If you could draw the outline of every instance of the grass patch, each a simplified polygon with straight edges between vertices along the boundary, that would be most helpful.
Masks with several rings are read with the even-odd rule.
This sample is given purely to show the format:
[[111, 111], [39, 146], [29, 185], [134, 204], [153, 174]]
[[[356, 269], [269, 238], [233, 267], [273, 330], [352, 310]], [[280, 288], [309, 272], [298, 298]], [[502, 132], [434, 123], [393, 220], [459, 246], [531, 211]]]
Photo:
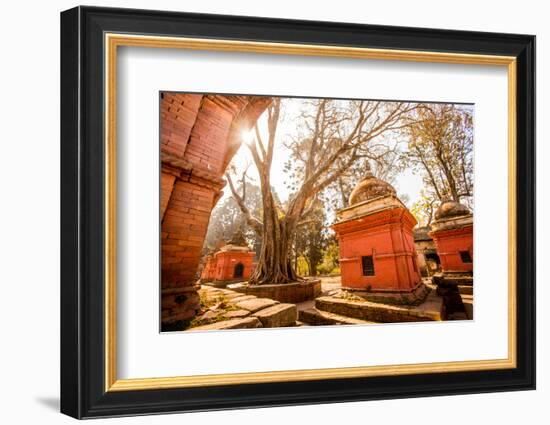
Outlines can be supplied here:
[[[183, 330], [211, 324], [230, 319], [225, 316], [225, 313], [239, 309], [236, 306], [232, 304], [228, 298], [223, 294], [212, 297], [207, 297], [206, 294], [201, 294], [200, 299], [201, 313], [187, 323], [187, 325]], [[201, 317], [204, 314], [209, 311], [218, 312], [217, 316], [205, 318]]]
[[351, 301], [365, 301], [365, 299], [358, 296], [350, 292], [346, 291], [342, 291], [337, 297], [343, 299]]

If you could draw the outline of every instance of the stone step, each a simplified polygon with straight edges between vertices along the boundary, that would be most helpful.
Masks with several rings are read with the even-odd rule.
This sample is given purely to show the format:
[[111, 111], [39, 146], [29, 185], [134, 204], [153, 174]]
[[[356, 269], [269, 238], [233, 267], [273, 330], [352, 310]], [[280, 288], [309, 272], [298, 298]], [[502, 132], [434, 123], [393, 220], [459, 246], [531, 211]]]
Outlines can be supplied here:
[[278, 302], [274, 300], [267, 298], [257, 298], [253, 297], [255, 298], [248, 299], [241, 301], [236, 302], [235, 305], [237, 308], [247, 310], [253, 313], [271, 306], [278, 304]]
[[460, 321], [469, 320], [469, 318], [466, 312], [455, 312], [451, 314], [450, 313], [447, 317], [447, 320], [452, 321]]
[[253, 316], [258, 318], [264, 327], [268, 328], [281, 327], [295, 326], [298, 317], [296, 305], [288, 303], [283, 303], [281, 304], [276, 304], [260, 310], [253, 314]]
[[467, 318], [467, 319], [472, 320], [473, 318], [473, 296], [469, 295], [463, 295], [461, 296]]
[[473, 285], [460, 285], [459, 283], [458, 287], [459, 293], [462, 295], [472, 295], [473, 293]]
[[239, 318], [221, 321], [207, 325], [200, 326], [189, 329], [189, 331], [197, 331], [216, 330], [239, 329], [261, 328], [262, 324], [258, 318], [254, 317], [247, 317], [243, 318]]
[[425, 302], [418, 306], [404, 306], [376, 303], [368, 301], [361, 301], [349, 300], [333, 297], [320, 297], [316, 299], [315, 305], [316, 309], [346, 317], [358, 319], [366, 321], [387, 323], [400, 322], [437, 321], [442, 320], [442, 298], [434, 295], [433, 290]]
[[342, 316], [337, 314], [319, 310], [315, 308], [308, 309], [299, 311], [299, 321], [311, 326], [336, 325], [346, 325], [369, 324], [376, 323], [350, 317]]

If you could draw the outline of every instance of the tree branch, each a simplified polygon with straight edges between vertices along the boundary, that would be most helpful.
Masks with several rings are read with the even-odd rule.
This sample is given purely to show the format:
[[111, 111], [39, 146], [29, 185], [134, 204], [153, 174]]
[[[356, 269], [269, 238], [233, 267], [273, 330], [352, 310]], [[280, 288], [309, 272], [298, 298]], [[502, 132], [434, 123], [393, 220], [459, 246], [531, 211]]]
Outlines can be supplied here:
[[232, 179], [229, 173], [226, 173], [226, 177], [232, 194], [239, 207], [246, 218], [247, 223], [258, 235], [262, 235], [263, 228], [263, 224], [258, 218], [254, 217], [250, 211], [246, 206], [243, 199], [239, 195], [236, 190], [233, 183]]

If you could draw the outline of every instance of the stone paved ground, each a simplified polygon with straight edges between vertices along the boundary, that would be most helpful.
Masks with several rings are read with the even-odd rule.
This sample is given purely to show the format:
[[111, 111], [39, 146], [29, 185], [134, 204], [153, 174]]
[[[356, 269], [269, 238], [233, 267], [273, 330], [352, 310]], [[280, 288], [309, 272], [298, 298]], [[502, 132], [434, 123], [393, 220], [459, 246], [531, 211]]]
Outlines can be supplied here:
[[199, 292], [201, 299], [201, 312], [190, 324], [186, 330], [197, 331], [233, 329], [242, 329], [264, 327], [279, 327], [296, 326], [297, 314], [296, 305], [288, 303], [280, 303], [275, 300], [246, 295], [227, 289], [221, 289], [203, 285]]
[[[227, 305], [214, 323], [204, 322], [191, 330], [231, 329], [240, 328], [314, 325], [351, 324], [430, 320], [441, 320], [441, 297], [437, 296], [434, 289], [429, 285], [432, 291], [421, 305], [412, 307], [402, 306], [396, 306], [367, 302], [360, 303], [370, 306], [368, 313], [357, 318], [355, 312], [349, 312], [345, 309], [332, 311], [329, 307], [335, 302], [341, 307], [341, 303], [355, 307], [356, 302], [332, 297], [341, 290], [340, 276], [320, 277], [322, 294], [318, 299], [320, 304], [313, 300], [295, 304], [282, 304], [270, 299], [244, 295], [228, 289], [219, 289], [203, 286], [200, 292], [202, 297], [210, 298], [222, 295], [227, 301]], [[213, 311], [207, 311], [203, 312], [204, 319], [217, 313], [215, 307]], [[326, 306], [320, 301], [324, 299], [330, 306]]]
[[[331, 295], [339, 290], [341, 286], [341, 276], [318, 276], [317, 278], [321, 280], [321, 289], [322, 293], [321, 296]], [[296, 304], [298, 311], [303, 310], [307, 310], [315, 307], [315, 300], [309, 300], [304, 302]]]
[[[199, 330], [232, 329], [241, 325], [233, 319], [242, 319], [254, 315], [260, 306], [269, 312], [269, 307], [278, 302], [265, 303], [266, 299], [259, 299], [253, 296], [248, 296], [226, 289], [221, 289], [203, 285], [200, 292], [201, 298], [210, 298], [222, 295], [224, 299], [228, 302], [228, 308], [215, 308], [210, 311], [204, 311], [198, 318], [208, 319], [212, 316], [211, 320], [197, 320], [197, 324], [188, 329], [190, 330]], [[269, 327], [288, 326], [291, 319], [288, 318], [290, 311], [286, 311], [286, 313], [274, 311], [267, 320], [261, 315], [262, 326]], [[322, 296], [330, 295], [336, 292], [340, 289], [340, 276], [326, 276], [321, 278]], [[306, 310], [315, 307], [315, 300], [310, 300], [305, 302], [296, 304], [297, 310]], [[243, 320], [242, 327], [254, 327], [251, 324]], [[264, 304], [257, 306], [259, 302]], [[228, 319], [232, 322], [227, 323]]]
[[333, 291], [339, 290], [341, 286], [341, 277], [339, 276], [325, 276], [321, 277], [318, 277], [321, 279], [321, 283], [322, 289], [323, 294], [328, 294]]

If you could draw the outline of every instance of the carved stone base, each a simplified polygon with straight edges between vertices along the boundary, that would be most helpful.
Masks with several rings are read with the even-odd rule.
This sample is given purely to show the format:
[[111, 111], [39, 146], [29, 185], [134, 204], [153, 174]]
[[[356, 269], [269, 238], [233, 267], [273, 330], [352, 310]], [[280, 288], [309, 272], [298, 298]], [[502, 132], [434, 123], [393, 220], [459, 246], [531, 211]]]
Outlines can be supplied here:
[[329, 296], [318, 297], [315, 301], [315, 308], [320, 311], [332, 313], [342, 317], [358, 319], [364, 321], [380, 323], [414, 322], [425, 321], [437, 321], [444, 320], [443, 313], [444, 315], [443, 301], [440, 297], [436, 296], [435, 292], [431, 291], [431, 295], [427, 297], [426, 301], [418, 306], [410, 306], [371, 302], [371, 301], [345, 299]]
[[263, 285], [249, 285], [246, 283], [241, 283], [229, 285], [229, 289], [248, 295], [253, 295], [262, 298], [269, 298], [284, 303], [298, 303], [314, 299], [321, 294], [321, 281], [318, 279], [309, 279], [303, 282], [299, 282], [283, 284]]
[[236, 280], [226, 280], [222, 281], [218, 280], [214, 280], [205, 282], [201, 280], [201, 285], [204, 285], [216, 288], [226, 288], [228, 285], [242, 282], [242, 280], [238, 279]]
[[359, 297], [367, 301], [397, 305], [419, 305], [425, 300], [430, 290], [424, 283], [420, 282], [415, 288], [410, 291], [367, 291], [350, 288], [342, 287], [342, 290], [345, 291], [353, 296]]
[[161, 318], [163, 331], [168, 331], [175, 328], [179, 328], [187, 321], [193, 319], [200, 310], [200, 298], [198, 292], [199, 286], [194, 285], [175, 288], [162, 289], [162, 313]]
[[473, 273], [455, 272], [444, 272], [433, 275], [432, 279], [435, 284], [437, 280], [444, 279], [447, 284], [453, 284], [463, 286], [473, 286]]

